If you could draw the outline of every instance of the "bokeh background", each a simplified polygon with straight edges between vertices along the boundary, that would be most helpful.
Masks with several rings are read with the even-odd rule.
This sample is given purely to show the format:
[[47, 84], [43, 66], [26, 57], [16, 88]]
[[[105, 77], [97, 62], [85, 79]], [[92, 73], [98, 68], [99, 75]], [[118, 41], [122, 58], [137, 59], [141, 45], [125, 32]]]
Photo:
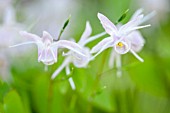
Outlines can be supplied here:
[[[0, 72], [0, 113], [170, 113], [170, 26], [170, 0], [47, 0], [0, 0]], [[116, 68], [109, 69], [108, 62], [110, 52], [110, 48], [101, 54], [85, 68], [78, 69], [71, 65], [72, 69], [72, 76], [76, 86], [76, 90], [72, 90], [69, 84], [68, 78], [63, 70], [55, 80], [51, 80], [50, 78], [53, 72], [61, 65], [63, 58], [61, 54], [60, 55], [57, 63], [48, 67], [48, 71], [44, 71], [44, 65], [37, 62], [37, 49], [35, 45], [22, 46], [15, 48], [8, 48], [8, 46], [22, 42], [26, 40], [19, 36], [18, 31], [22, 30], [26, 30], [41, 36], [43, 31], [45, 30], [52, 34], [53, 38], [57, 38], [59, 32], [68, 16], [71, 15], [71, 19], [69, 24], [61, 38], [66, 39], [73, 38], [78, 41], [85, 28], [85, 24], [87, 20], [90, 21], [93, 31], [93, 35], [100, 33], [104, 31], [97, 17], [97, 13], [100, 12], [107, 16], [112, 22], [116, 22], [123, 13], [129, 8], [129, 11], [126, 18], [121, 22], [125, 24], [135, 11], [140, 8], [143, 8], [145, 14], [155, 11], [158, 13], [145, 24], [150, 23], [152, 26], [148, 28], [140, 30], [145, 38], [146, 43], [143, 49], [139, 54], [145, 61], [144, 63], [139, 62], [133, 55], [129, 53], [122, 56], [122, 69], [123, 73], [122, 77], [116, 77]], [[101, 38], [86, 45], [91, 48], [101, 40]]]

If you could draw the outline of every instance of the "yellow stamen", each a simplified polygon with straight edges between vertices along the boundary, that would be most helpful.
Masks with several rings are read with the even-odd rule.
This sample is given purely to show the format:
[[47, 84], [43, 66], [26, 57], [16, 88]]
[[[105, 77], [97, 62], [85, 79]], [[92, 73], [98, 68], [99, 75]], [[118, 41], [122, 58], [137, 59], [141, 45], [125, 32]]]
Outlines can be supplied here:
[[125, 45], [121, 42], [120, 41], [117, 45], [117, 46], [122, 47]]

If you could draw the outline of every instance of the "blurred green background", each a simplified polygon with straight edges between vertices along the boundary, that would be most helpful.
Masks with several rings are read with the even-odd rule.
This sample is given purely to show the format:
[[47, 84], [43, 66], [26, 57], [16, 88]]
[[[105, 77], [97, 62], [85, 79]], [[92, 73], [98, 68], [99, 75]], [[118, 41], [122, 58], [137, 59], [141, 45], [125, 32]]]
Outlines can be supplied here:
[[[14, 0], [11, 2], [16, 14], [16, 21], [25, 27], [22, 29], [41, 35], [43, 30], [47, 30], [55, 37], [57, 36], [64, 22], [71, 13], [72, 17], [68, 27], [61, 38], [66, 39], [73, 37], [78, 41], [85, 28], [85, 24], [87, 20], [90, 21], [93, 31], [93, 35], [100, 33], [104, 31], [97, 17], [97, 13], [101, 12], [114, 22], [128, 9], [130, 10], [126, 18], [121, 22], [125, 24], [128, 20], [137, 9], [142, 8], [146, 14], [154, 10], [157, 11], [157, 15], [148, 21], [153, 26], [139, 31], [141, 31], [146, 41], [146, 43], [143, 49], [139, 54], [145, 61], [144, 63], [139, 62], [133, 55], [129, 53], [122, 56], [122, 66], [123, 76], [119, 78], [116, 75], [116, 68], [110, 69], [109, 70], [108, 63], [110, 48], [101, 54], [93, 61], [89, 65], [87, 69], [78, 69], [71, 65], [73, 72], [72, 76], [77, 89], [73, 91], [70, 86], [64, 69], [55, 80], [51, 80], [50, 78], [53, 72], [59, 67], [63, 60], [62, 54], [60, 54], [57, 63], [49, 67], [48, 72], [44, 71], [44, 65], [37, 62], [37, 50], [36, 46], [25, 47], [22, 52], [10, 54], [6, 52], [9, 48], [5, 50], [1, 49], [0, 54], [5, 56], [6, 60], [0, 60], [1, 75], [4, 76], [8, 76], [9, 80], [4, 80], [3, 77], [0, 81], [0, 113], [170, 113], [170, 29], [169, 2], [163, 4], [164, 0], [151, 0], [153, 4], [154, 6], [158, 5], [158, 7], [151, 8], [152, 4], [145, 5], [146, 0], [48, 0]], [[88, 44], [90, 48], [96, 44], [102, 39], [100, 39]], [[1, 12], [2, 17], [4, 14], [4, 6]], [[10, 65], [4, 67], [5, 61]], [[14, 48], [9, 51], [15, 51], [19, 48]], [[3, 71], [8, 71], [5, 75]]]

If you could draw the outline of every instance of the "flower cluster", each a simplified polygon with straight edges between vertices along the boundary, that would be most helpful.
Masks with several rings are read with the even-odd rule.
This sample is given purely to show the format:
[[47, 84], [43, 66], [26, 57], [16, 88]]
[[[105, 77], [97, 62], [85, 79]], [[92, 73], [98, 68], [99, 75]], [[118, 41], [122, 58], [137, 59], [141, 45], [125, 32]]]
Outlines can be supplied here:
[[[146, 25], [142, 26], [141, 24], [145, 21], [146, 21], [147, 16], [142, 15], [142, 10], [140, 9], [141, 10], [137, 10], [130, 20], [130, 21], [123, 25], [120, 24], [116, 25], [110, 21], [107, 17], [100, 13], [98, 13], [98, 17], [102, 25], [105, 30], [105, 32], [97, 34], [98, 35], [91, 36], [92, 30], [92, 29], [89, 22], [87, 20], [85, 30], [80, 39], [77, 43], [76, 43], [73, 38], [71, 41], [67, 40], [54, 40], [54, 39], [48, 32], [44, 31], [42, 37], [40, 37], [34, 34], [29, 33], [25, 31], [21, 31], [20, 34], [23, 38], [24, 37], [31, 40], [30, 41], [12, 46], [10, 47], [14, 47], [27, 44], [36, 44], [38, 48], [38, 61], [42, 62], [46, 65], [51, 65], [57, 62], [58, 50], [58, 49], [63, 48], [65, 48], [69, 50], [66, 54], [64, 51], [62, 55], [66, 57], [58, 69], [53, 73], [52, 78], [53, 80], [65, 67], [66, 73], [66, 75], [70, 75], [71, 71], [69, 66], [71, 62], [75, 67], [80, 68], [86, 68], [90, 61], [95, 59], [99, 54], [108, 48], [112, 48], [112, 51], [110, 57], [109, 64], [110, 68], [113, 68], [115, 59], [116, 61], [116, 67], [118, 70], [116, 75], [121, 76], [121, 60], [120, 56], [129, 52], [131, 52], [139, 61], [143, 62], [144, 60], [140, 57], [137, 54], [137, 52], [141, 51], [142, 48], [145, 42], [145, 41], [138, 29], [139, 29], [151, 26], [150, 25]], [[100, 41], [100, 42], [91, 49], [85, 45], [92, 41], [102, 37], [103, 36], [107, 34], [109, 34], [109, 36]], [[72, 78], [70, 76], [69, 81], [72, 88], [72, 90], [76, 88]], [[94, 55], [92, 54], [97, 53]]]

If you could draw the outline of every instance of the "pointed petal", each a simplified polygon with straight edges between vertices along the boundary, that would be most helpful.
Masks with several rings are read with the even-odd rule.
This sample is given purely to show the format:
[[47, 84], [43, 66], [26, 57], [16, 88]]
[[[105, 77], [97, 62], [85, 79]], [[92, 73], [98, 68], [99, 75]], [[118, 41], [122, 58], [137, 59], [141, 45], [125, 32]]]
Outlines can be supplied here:
[[[92, 33], [92, 29], [90, 24], [88, 20], [86, 23], [86, 27], [84, 32], [81, 37], [78, 43], [83, 43], [85, 42], [88, 37], [90, 37], [91, 33]], [[80, 45], [81, 45], [82, 44], [80, 44]]]
[[119, 34], [125, 35], [129, 33], [131, 29], [134, 29], [132, 28], [137, 27], [142, 20], [143, 19], [143, 15], [139, 15], [138, 17], [134, 18], [134, 19], [129, 21], [129, 22], [124, 25], [120, 27], [119, 32]]
[[[94, 55], [91, 59], [92, 60], [106, 49], [110, 47], [113, 47], [113, 42], [111, 41], [106, 43], [105, 43], [99, 51], [99, 52]], [[92, 50], [92, 52], [93, 52], [93, 51]]]
[[142, 8], [140, 9], [138, 9], [132, 16], [131, 20], [135, 19], [136, 18], [142, 14], [143, 10]]
[[140, 61], [143, 62], [145, 61], [136, 53], [132, 50], [129, 51]]
[[42, 61], [45, 65], [51, 65], [55, 63], [56, 61], [57, 63], [57, 55], [55, 55], [54, 51], [50, 48], [38, 47], [38, 61]]
[[89, 38], [84, 42], [84, 46], [85, 45], [90, 42], [97, 39], [102, 37], [103, 36], [107, 34], [106, 32], [101, 32], [103, 33], [100, 33]]
[[97, 44], [97, 45], [92, 48], [91, 53], [95, 53], [101, 50], [102, 47], [108, 43], [113, 41], [114, 40], [110, 37], [106, 38], [105, 38]]
[[116, 58], [116, 63], [117, 73], [117, 77], [121, 77], [122, 76], [122, 72], [121, 67], [122, 66], [121, 59], [121, 55], [117, 55]]
[[42, 38], [43, 42], [51, 41], [50, 42], [52, 43], [53, 42], [53, 38], [52, 37], [47, 31], [43, 31], [43, 35]]
[[113, 50], [115, 49], [112, 49], [109, 60], [109, 67], [112, 68], [114, 67], [114, 64], [116, 56], [117, 53]]
[[107, 17], [100, 13], [98, 13], [98, 17], [103, 27], [108, 34], [112, 36], [112, 35], [118, 31], [116, 27]]
[[52, 75], [51, 79], [54, 79], [65, 67], [69, 64], [70, 60], [71, 59], [66, 58], [68, 59], [65, 59], [58, 69], [56, 69], [54, 73]]
[[20, 33], [19, 31], [20, 35], [26, 38], [31, 39], [37, 42], [42, 42], [42, 39], [38, 36], [34, 34], [29, 33], [25, 31], [20, 31]]
[[139, 31], [133, 31], [133, 32], [129, 34], [127, 38], [131, 43], [131, 49], [136, 52], [138, 52], [143, 48], [145, 41], [143, 37]]
[[14, 45], [8, 47], [11, 48], [16, 47], [24, 45], [33, 44], [37, 44], [37, 43], [33, 41], [28, 41], [30, 42], [26, 42]]
[[66, 48], [79, 54], [83, 56], [85, 56], [83, 53], [82, 47], [76, 43], [71, 41], [63, 40], [59, 40], [58, 42], [54, 42], [52, 45], [53, 47], [57, 46], [59, 48]]
[[[75, 90], [76, 89], [75, 84], [71, 76], [69, 79], [69, 81], [70, 85], [73, 90]], [[66, 74], [69, 75], [70, 73], [70, 69], [68, 64], [66, 67]]]

